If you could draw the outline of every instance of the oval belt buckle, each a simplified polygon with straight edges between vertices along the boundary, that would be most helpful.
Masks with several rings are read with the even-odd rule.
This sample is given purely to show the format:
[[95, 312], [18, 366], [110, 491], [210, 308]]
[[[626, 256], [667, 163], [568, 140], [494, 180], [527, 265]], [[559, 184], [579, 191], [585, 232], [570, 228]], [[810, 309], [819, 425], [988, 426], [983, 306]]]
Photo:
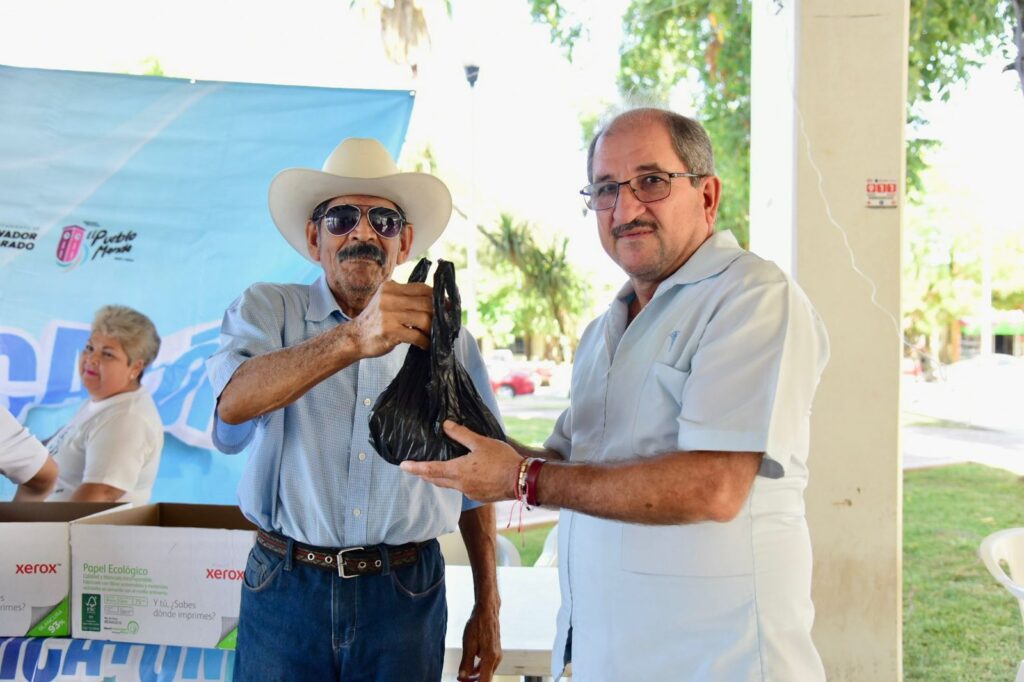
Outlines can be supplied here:
[[355, 573], [350, 574], [346, 572], [344, 555], [349, 552], [364, 550], [364, 547], [352, 547], [340, 550], [336, 556], [337, 560], [338, 573], [340, 577], [347, 579], [357, 577], [361, 574]]

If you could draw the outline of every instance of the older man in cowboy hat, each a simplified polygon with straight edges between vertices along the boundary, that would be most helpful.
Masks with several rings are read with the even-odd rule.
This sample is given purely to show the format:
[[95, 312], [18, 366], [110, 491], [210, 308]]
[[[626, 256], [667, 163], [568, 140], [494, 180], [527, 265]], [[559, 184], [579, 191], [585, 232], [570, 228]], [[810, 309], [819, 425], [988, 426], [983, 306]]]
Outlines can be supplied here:
[[[252, 444], [239, 489], [240, 508], [260, 529], [245, 570], [235, 674], [237, 680], [437, 680], [441, 674], [447, 620], [443, 561], [435, 537], [460, 527], [473, 565], [477, 603], [465, 629], [460, 678], [490, 679], [500, 657], [497, 614], [499, 606], [494, 563], [494, 508], [464, 501], [460, 493], [435, 488], [377, 457], [369, 441], [368, 414], [377, 397], [396, 375], [410, 344], [427, 348], [432, 317], [431, 288], [424, 284], [399, 284], [389, 279], [396, 265], [421, 254], [441, 235], [451, 214], [451, 197], [444, 183], [429, 174], [399, 172], [387, 151], [377, 140], [347, 138], [333, 151], [320, 170], [288, 169], [275, 176], [268, 193], [271, 216], [284, 237], [300, 254], [319, 264], [324, 273], [312, 284], [254, 284], [227, 309], [221, 331], [221, 347], [206, 363], [217, 401], [214, 442], [229, 454]], [[464, 331], [455, 349], [491, 409], [498, 412], [475, 341]]]

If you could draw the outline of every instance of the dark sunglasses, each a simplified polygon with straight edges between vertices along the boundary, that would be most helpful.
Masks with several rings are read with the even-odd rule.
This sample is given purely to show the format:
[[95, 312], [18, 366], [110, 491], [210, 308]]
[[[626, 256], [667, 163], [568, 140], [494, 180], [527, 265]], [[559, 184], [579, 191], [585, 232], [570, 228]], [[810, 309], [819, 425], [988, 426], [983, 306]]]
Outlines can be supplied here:
[[386, 207], [348, 204], [332, 206], [318, 218], [313, 215], [313, 222], [319, 221], [324, 228], [334, 236], [343, 236], [351, 232], [360, 222], [363, 210], [366, 209], [367, 220], [376, 233], [383, 238], [390, 239], [397, 238], [406, 223], [404, 215], [398, 210]]

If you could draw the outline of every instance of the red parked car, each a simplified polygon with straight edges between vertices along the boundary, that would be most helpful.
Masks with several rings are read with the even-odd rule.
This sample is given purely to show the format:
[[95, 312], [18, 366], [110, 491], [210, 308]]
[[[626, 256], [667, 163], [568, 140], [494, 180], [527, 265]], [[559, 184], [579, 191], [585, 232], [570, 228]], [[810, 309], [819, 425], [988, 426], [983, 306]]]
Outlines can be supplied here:
[[531, 373], [523, 370], [511, 370], [499, 378], [491, 378], [492, 389], [499, 398], [510, 398], [520, 395], [535, 393], [535, 385], [531, 377]]

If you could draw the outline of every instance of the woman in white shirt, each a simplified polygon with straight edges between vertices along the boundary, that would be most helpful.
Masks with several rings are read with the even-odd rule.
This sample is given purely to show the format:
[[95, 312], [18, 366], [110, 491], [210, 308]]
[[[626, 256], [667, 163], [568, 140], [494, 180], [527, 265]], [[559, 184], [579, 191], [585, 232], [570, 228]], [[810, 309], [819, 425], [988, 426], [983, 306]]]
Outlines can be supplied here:
[[78, 368], [82, 384], [90, 396], [70, 421], [46, 443], [60, 469], [57, 486], [48, 500], [148, 502], [158, 469], [163, 442], [163, 426], [152, 398], [140, 383], [143, 372], [156, 357], [161, 342], [152, 321], [144, 315], [126, 306], [110, 305], [100, 309], [95, 316], [90, 336], [81, 354]]

